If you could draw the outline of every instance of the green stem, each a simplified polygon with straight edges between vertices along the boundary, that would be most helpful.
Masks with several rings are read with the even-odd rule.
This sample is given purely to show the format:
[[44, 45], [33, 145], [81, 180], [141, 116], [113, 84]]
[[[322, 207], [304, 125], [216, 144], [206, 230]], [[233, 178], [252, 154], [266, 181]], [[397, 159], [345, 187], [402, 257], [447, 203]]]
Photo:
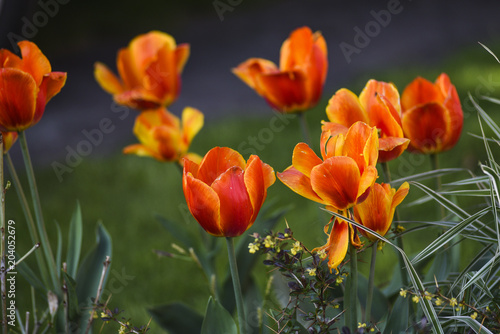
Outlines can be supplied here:
[[375, 275], [376, 257], [377, 253], [378, 239], [372, 246], [372, 253], [370, 265], [370, 270], [369, 274], [368, 287], [367, 297], [366, 301], [365, 316], [364, 323], [369, 322], [371, 318], [371, 308], [373, 299], [374, 279]]
[[301, 128], [302, 133], [304, 141], [310, 146], [311, 146], [311, 138], [309, 128], [307, 122], [306, 115], [305, 117], [305, 112], [300, 112], [299, 115], [300, 122]]
[[22, 153], [27, 174], [27, 177], [30, 188], [33, 204], [38, 231], [40, 235], [42, 248], [46, 259], [49, 265], [49, 271], [55, 292], [58, 296], [62, 296], [62, 291], [58, 279], [58, 269], [56, 265], [44, 222], [41, 204], [38, 191], [34, 172], [28, 148], [25, 132], [23, 131], [19, 133], [19, 139]]
[[[431, 166], [432, 170], [438, 170], [439, 168], [439, 162], [438, 155], [435, 153], [431, 154], [430, 153], [430, 158]], [[435, 179], [435, 183], [436, 191], [438, 192], [442, 189], [442, 184], [441, 175], [438, 175]], [[439, 208], [439, 215], [442, 220], [445, 216], [445, 211], [444, 207], [440, 205]]]
[[[31, 238], [33, 244], [35, 245], [41, 242], [40, 241], [29, 205], [18, 176], [9, 153], [5, 155], [9, 171], [10, 177], [13, 183], [17, 194], [26, 220], [28, 224], [28, 228]], [[37, 261], [38, 266], [45, 286], [48, 286], [49, 279], [49, 275], [47, 271], [45, 261], [43, 257], [41, 252], [36, 252], [35, 254]]]
[[355, 332], [357, 329], [357, 311], [358, 307], [357, 286], [357, 251], [355, 247], [351, 244], [349, 245], [350, 265], [350, 269], [349, 276], [347, 282], [347, 294], [346, 299], [347, 297], [348, 306], [346, 312], [345, 324], [350, 330]]
[[226, 237], [229, 261], [230, 270], [232, 278], [235, 296], [238, 316], [239, 332], [241, 334], [247, 334], [247, 326], [244, 308], [243, 297], [239, 277], [236, 259], [234, 245], [234, 240], [230, 237]]
[[0, 253], [1, 259], [0, 272], [1, 282], [2, 316], [2, 332], [5, 334], [7, 333], [7, 283], [6, 278], [7, 272], [5, 235], [6, 235], [5, 204], [4, 174], [3, 157], [3, 137], [0, 132], [0, 214], [1, 236], [1, 242]]

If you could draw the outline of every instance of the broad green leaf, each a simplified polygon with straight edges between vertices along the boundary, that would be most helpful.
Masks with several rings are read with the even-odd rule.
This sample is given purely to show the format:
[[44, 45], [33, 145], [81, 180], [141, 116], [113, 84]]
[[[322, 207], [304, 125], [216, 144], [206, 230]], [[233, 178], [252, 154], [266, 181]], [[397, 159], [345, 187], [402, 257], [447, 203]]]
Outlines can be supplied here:
[[[384, 294], [377, 288], [379, 287], [374, 286], [373, 295], [371, 317], [374, 323], [378, 322], [385, 316], [386, 316], [389, 309], [389, 303]], [[363, 308], [366, 304], [366, 300], [368, 291], [368, 279], [359, 273], [358, 274], [358, 297]]]
[[476, 320], [471, 318], [470, 316], [449, 316], [451, 317], [447, 317], [447, 319], [459, 321], [464, 323], [472, 329], [475, 333], [488, 334], [494, 334]]
[[459, 223], [454, 226], [437, 238], [423, 250], [413, 258], [412, 263], [416, 263], [425, 258], [431, 255], [435, 252], [441, 249], [454, 238], [459, 235], [463, 230], [490, 211], [492, 207], [488, 207], [480, 211]]
[[173, 303], [155, 307], [148, 310], [154, 321], [170, 334], [199, 334], [201, 331], [203, 320], [203, 316], [189, 307], [181, 303]]
[[187, 249], [192, 248], [196, 248], [197, 244], [198, 244], [199, 238], [191, 233], [187, 230], [185, 224], [181, 224], [173, 222], [166, 218], [159, 215], [154, 216], [166, 230], [184, 247]]
[[384, 334], [401, 333], [406, 333], [409, 328], [409, 308], [410, 298], [403, 298], [398, 296], [396, 301], [386, 322], [386, 325], [383, 332]]
[[[34, 288], [42, 293], [42, 295], [46, 295], [47, 291], [48, 291], [44, 284], [42, 282], [26, 263], [24, 260], [23, 262], [16, 264], [16, 270], [22, 277], [28, 281], [29, 285], [34, 287]], [[16, 262], [18, 258], [19, 260], [19, 256], [16, 256]]]
[[65, 282], [68, 298], [68, 316], [70, 321], [77, 321], [80, 311], [78, 303], [78, 300], [76, 292], [76, 283], [72, 277], [67, 273], [63, 271], [63, 275]]
[[66, 260], [67, 266], [67, 272], [71, 277], [75, 277], [77, 272], [81, 249], [83, 232], [82, 231], [82, 215], [80, 205], [78, 201], [77, 203], [71, 219], [69, 227], [68, 244], [68, 248]]
[[213, 334], [217, 333], [232, 334], [238, 334], [238, 330], [236, 325], [231, 315], [221, 304], [216, 301], [210, 295], [205, 315], [200, 334]]

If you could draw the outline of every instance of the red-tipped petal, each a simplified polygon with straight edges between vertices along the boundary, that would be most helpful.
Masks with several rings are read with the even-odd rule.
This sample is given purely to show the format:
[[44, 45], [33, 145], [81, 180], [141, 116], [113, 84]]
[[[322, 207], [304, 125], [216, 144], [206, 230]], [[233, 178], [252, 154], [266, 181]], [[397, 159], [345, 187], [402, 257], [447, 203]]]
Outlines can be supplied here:
[[307, 78], [302, 72], [296, 71], [292, 71], [288, 72], [284, 72], [268, 74], [263, 74], [257, 77], [258, 83], [262, 90], [264, 98], [275, 108], [283, 112], [290, 112], [298, 110], [307, 100], [307, 96], [305, 86]]
[[22, 57], [22, 70], [32, 75], [34, 79], [38, 86], [40, 85], [45, 74], [51, 73], [51, 67], [50, 63], [46, 57], [34, 43], [27, 41], [22, 41], [18, 43], [20, 48]]
[[438, 102], [442, 103], [445, 98], [442, 91], [431, 82], [421, 77], [418, 77], [408, 85], [403, 92], [401, 98], [401, 105], [404, 112], [416, 106], [427, 103], [432, 102]]
[[257, 78], [261, 75], [267, 73], [277, 73], [278, 69], [274, 63], [270, 61], [264, 59], [258, 58], [251, 58], [232, 69], [232, 72], [253, 89], [261, 96], [265, 93], [259, 85]]
[[401, 155], [407, 148], [410, 142], [410, 140], [406, 138], [390, 137], [384, 138], [379, 138], [379, 153], [378, 162], [386, 162], [395, 159]]
[[291, 166], [281, 173], [277, 173], [278, 179], [293, 191], [302, 196], [309, 199], [320, 203], [325, 204], [323, 200], [315, 193], [311, 186], [311, 180], [306, 176], [302, 173], [297, 170], [292, 166]]
[[267, 188], [274, 183], [275, 179], [274, 171], [267, 165], [263, 163], [258, 156], [252, 155], [248, 160], [246, 169], [244, 173], [244, 181], [253, 209], [253, 215], [250, 221], [252, 223], [254, 222], [263, 203], [267, 195]]
[[234, 150], [226, 147], [215, 147], [207, 153], [200, 164], [198, 174], [198, 178], [207, 184], [210, 185], [223, 173], [230, 168], [236, 166], [243, 170], [245, 169], [246, 163], [241, 154]]

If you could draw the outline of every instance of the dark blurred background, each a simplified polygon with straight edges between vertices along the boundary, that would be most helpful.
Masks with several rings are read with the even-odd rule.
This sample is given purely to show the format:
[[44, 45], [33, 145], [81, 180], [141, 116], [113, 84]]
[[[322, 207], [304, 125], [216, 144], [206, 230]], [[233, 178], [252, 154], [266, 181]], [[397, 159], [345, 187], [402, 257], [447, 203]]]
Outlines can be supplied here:
[[[328, 42], [329, 56], [329, 69], [324, 95], [325, 100], [338, 89], [352, 83], [357, 78], [369, 78], [386, 69], [434, 65], [464, 47], [478, 47], [478, 40], [488, 45], [495, 42], [500, 37], [500, 2], [492, 0], [468, 2], [420, 0], [361, 1], [247, 0], [199, 0], [177, 1], [153, 0], [140, 1], [58, 0], [0, 0], [0, 47], [13, 50], [18, 39], [28, 39], [36, 42], [52, 63], [53, 70], [68, 72], [68, 81], [62, 92], [51, 101], [40, 124], [29, 130], [28, 136], [38, 138], [31, 144], [35, 162], [45, 164], [66, 155], [65, 145], [75, 146], [83, 138], [82, 131], [98, 127], [101, 118], [111, 117], [116, 127], [91, 154], [99, 155], [114, 151], [135, 140], [131, 132], [135, 110], [120, 119], [112, 111], [112, 98], [98, 86], [93, 77], [93, 63], [100, 60], [116, 70], [116, 53], [136, 35], [156, 29], [172, 34], [179, 43], [190, 43], [191, 55], [182, 77], [183, 87], [179, 100], [170, 107], [171, 111], [179, 115], [185, 105], [195, 106], [205, 113], [208, 122], [227, 116], [264, 114], [270, 111], [266, 103], [230, 72], [231, 68], [250, 57], [261, 57], [278, 62], [280, 45], [294, 28], [305, 25], [322, 32]], [[359, 37], [359, 30], [367, 32], [373, 36]], [[346, 51], [350, 45], [354, 51], [346, 58]]]

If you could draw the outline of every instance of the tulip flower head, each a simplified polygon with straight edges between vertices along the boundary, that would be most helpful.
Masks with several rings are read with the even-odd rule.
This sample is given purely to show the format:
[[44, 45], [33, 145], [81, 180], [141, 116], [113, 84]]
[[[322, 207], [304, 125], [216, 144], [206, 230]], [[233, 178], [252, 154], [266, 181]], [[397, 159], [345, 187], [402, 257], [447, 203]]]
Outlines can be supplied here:
[[289, 38], [282, 44], [279, 69], [273, 62], [259, 58], [253, 58], [249, 59], [233, 69], [233, 73], [264, 98], [274, 108], [283, 113], [302, 112], [315, 106], [320, 98], [325, 80], [328, 66], [326, 42], [320, 32], [313, 33], [309, 27], [301, 27], [291, 33]]
[[18, 138], [18, 133], [16, 132], [1, 132], [2, 136], [3, 144], [3, 154], [6, 154], [16, 141]]
[[253, 155], [246, 161], [238, 152], [226, 147], [215, 147], [208, 152], [199, 165], [188, 159], [184, 159], [183, 181], [183, 188], [188, 207], [191, 213], [198, 222], [209, 234], [220, 237], [235, 237], [241, 235], [252, 226], [267, 195], [267, 190], [275, 181], [274, 170], [268, 165], [262, 162], [258, 156]]
[[65, 84], [67, 75], [62, 72], [52, 72], [51, 66], [48, 60], [45, 56], [34, 43], [27, 41], [22, 41], [18, 43], [21, 54], [21, 58], [6, 49], [0, 49], [0, 130], [4, 132], [15, 131], [17, 132], [22, 131], [36, 124], [42, 118], [46, 105], [50, 99], [58, 93]]
[[374, 80], [369, 80], [365, 87], [358, 98], [354, 93], [347, 89], [341, 89], [332, 96], [326, 109], [327, 116], [330, 121], [344, 126], [349, 127], [357, 121], [361, 121], [376, 127], [379, 131], [379, 153], [378, 162], [386, 162], [394, 159], [401, 155], [407, 147], [409, 143], [408, 139], [404, 138], [401, 120], [401, 111], [399, 94], [395, 86], [391, 83], [387, 83]]
[[201, 162], [201, 157], [192, 153], [188, 153], [189, 147], [193, 138], [203, 126], [204, 120], [204, 115], [198, 109], [187, 107], [183, 110], [182, 117], [182, 121], [166, 109], [162, 108], [142, 112], [136, 119], [133, 132], [141, 143], [128, 146], [124, 149], [124, 153], [152, 157], [160, 161], [176, 161], [181, 162], [184, 156], [196, 162]]
[[114, 75], [108, 67], [98, 61], [95, 65], [95, 78], [104, 90], [113, 95], [115, 101], [120, 104], [140, 110], [153, 109], [160, 107], [167, 107], [176, 100], [180, 92], [181, 84], [180, 75], [189, 56], [190, 50], [188, 43], [177, 45], [173, 37], [157, 30], [138, 36], [131, 41], [128, 47], [120, 50], [117, 57], [117, 67], [120, 78]]
[[436, 153], [448, 150], [455, 146], [460, 137], [463, 124], [463, 112], [455, 86], [451, 84], [449, 77], [443, 73], [437, 79], [434, 84], [424, 78], [418, 77], [403, 90], [401, 102], [403, 113], [402, 123], [405, 136], [410, 139], [410, 149], [412, 152], [429, 154]]
[[355, 122], [346, 132], [344, 127], [333, 125], [323, 129], [323, 133], [321, 143], [323, 159], [319, 158], [307, 144], [301, 143], [297, 144], [294, 150], [292, 158], [292, 165], [283, 172], [278, 174], [278, 178], [287, 186], [300, 195], [337, 210], [345, 210], [364, 200], [378, 175], [375, 165], [378, 157], [378, 138], [377, 129], [361, 122]]
[[[354, 207], [354, 220], [383, 236], [387, 233], [392, 223], [396, 207], [404, 200], [409, 191], [409, 184], [406, 182], [401, 185], [397, 191], [388, 184], [381, 184], [375, 183], [372, 188], [366, 200]], [[378, 240], [376, 239], [378, 238], [362, 230], [360, 232], [366, 237], [372, 241]]]

